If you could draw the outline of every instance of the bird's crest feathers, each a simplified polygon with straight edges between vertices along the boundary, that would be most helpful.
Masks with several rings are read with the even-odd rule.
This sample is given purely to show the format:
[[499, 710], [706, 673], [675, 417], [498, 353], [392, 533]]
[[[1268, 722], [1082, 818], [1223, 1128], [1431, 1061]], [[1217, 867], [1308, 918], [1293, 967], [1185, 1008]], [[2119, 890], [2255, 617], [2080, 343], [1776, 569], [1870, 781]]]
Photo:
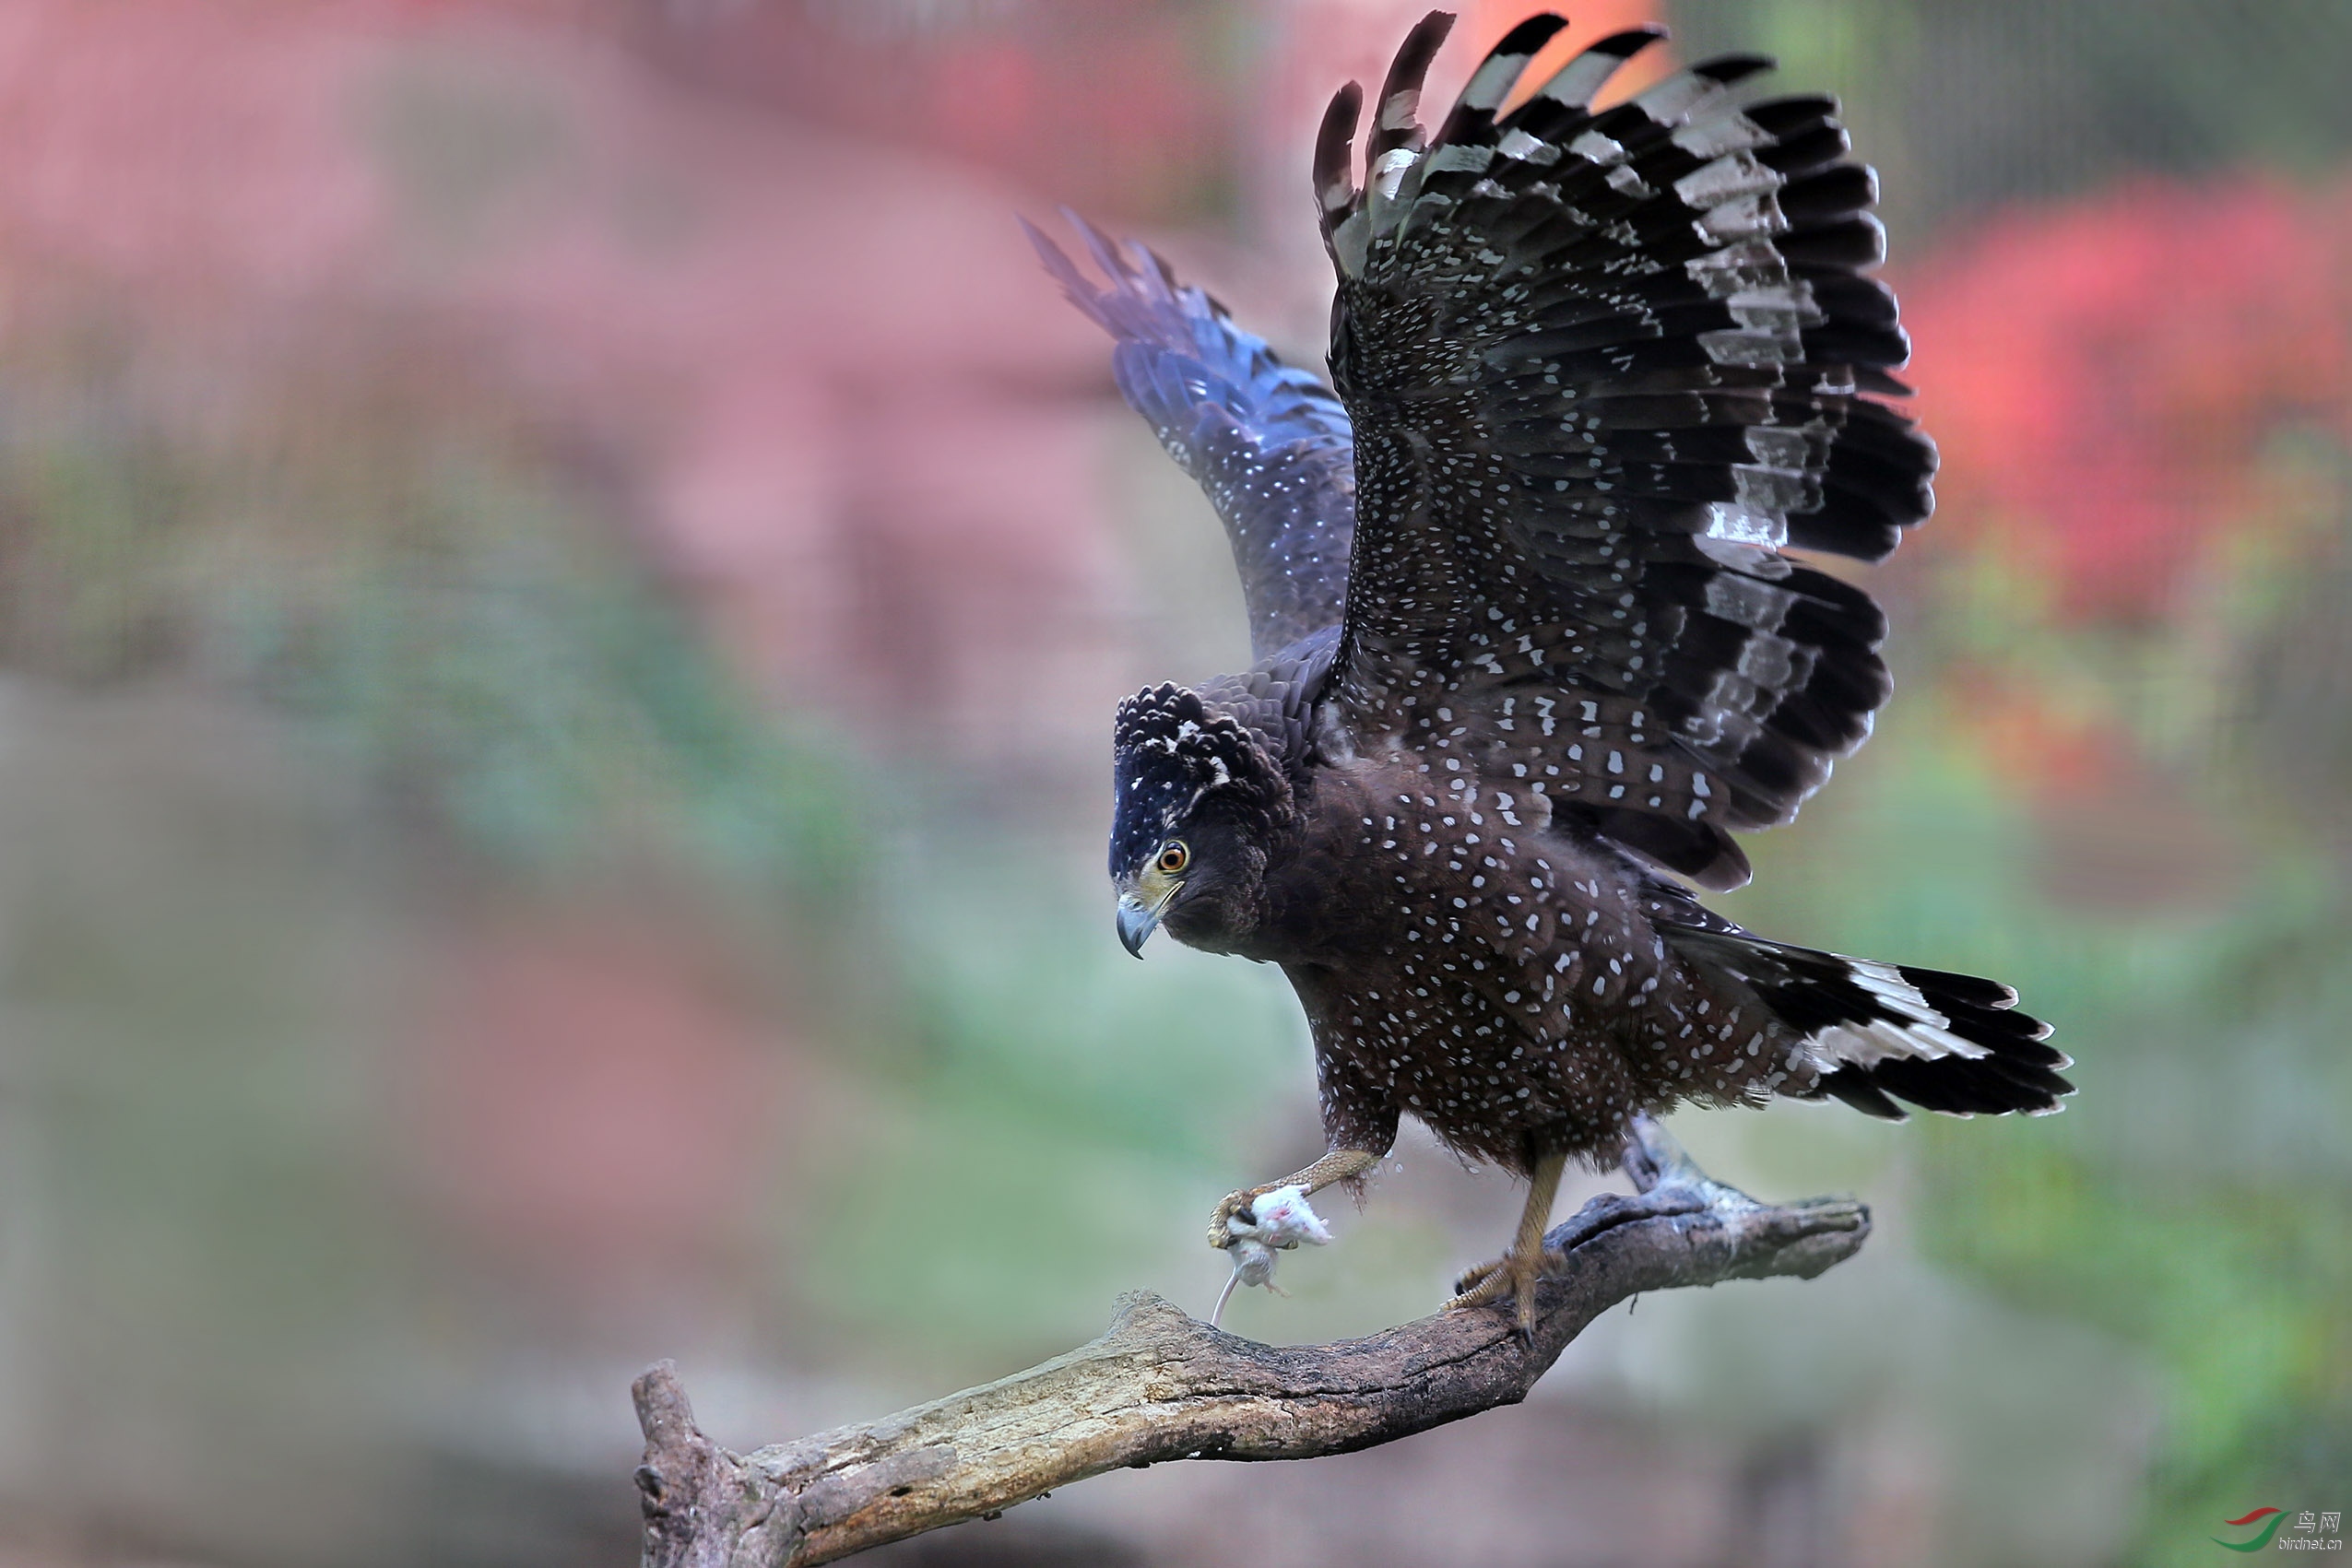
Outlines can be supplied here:
[[1260, 830], [1277, 826], [1293, 813], [1292, 790], [1286, 776], [1253, 734], [1233, 715], [1213, 709], [1194, 690], [1169, 682], [1148, 688], [1121, 702], [1117, 712], [1114, 738], [1116, 799], [1109, 868], [1115, 878], [1131, 869], [1176, 825], [1209, 805]]

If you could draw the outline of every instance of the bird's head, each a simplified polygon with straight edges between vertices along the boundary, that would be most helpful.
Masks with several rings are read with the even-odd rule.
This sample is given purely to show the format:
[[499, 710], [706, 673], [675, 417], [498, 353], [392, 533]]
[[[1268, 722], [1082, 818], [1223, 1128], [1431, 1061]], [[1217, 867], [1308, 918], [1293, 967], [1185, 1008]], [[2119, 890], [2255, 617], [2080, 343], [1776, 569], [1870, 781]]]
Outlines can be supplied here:
[[1264, 870], [1277, 835], [1294, 816], [1292, 789], [1284, 773], [1248, 728], [1188, 689], [1163, 683], [1121, 702], [1115, 729], [1115, 806], [1108, 869], [1118, 895], [1117, 925], [1122, 943], [1137, 957], [1152, 931], [1163, 925], [1188, 946], [1235, 951], [1258, 923]]

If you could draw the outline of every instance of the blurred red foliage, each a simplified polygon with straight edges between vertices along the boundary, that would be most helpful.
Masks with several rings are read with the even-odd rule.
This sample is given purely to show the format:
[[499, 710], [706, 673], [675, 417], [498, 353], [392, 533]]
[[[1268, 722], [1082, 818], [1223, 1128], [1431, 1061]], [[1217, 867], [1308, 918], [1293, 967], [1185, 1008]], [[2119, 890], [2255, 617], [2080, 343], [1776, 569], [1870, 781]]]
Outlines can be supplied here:
[[635, 0], [632, 42], [687, 81], [772, 107], [864, 142], [971, 162], [1109, 218], [1164, 219], [1204, 210], [1227, 181], [1251, 124], [1236, 77], [1213, 47], [1221, 8], [1199, 0], [957, 0], [919, 6], [901, 0], [822, 0], [800, 5], [678, 5], [668, 0]]
[[[1108, 364], [1099, 336], [1046, 282], [1013, 219], [1049, 204], [972, 165], [908, 153], [696, 86], [634, 52], [600, 8], [489, 4], [194, 6], [134, 0], [100, 6], [27, 0], [0, 17], [0, 124], [18, 154], [0, 164], [0, 262], [16, 337], [74, 339], [92, 325], [136, 358], [204, 362], [212, 402], [288, 396], [289, 365], [353, 341], [329, 373], [353, 387], [394, 372], [405, 343], [453, 337], [469, 347], [467, 378], [593, 453], [649, 555], [701, 604], [740, 667], [778, 701], [822, 707], [882, 740], [908, 734], [967, 759], [1021, 744], [1051, 758], [1096, 745], [1099, 717], [1127, 678], [1104, 657], [1120, 597], [1095, 477]], [[1017, 732], [975, 722], [983, 693], [1013, 688], [1038, 666], [1100, 672], [1092, 706], [1053, 704]], [[406, 324], [392, 334], [351, 334], [353, 322]]]
[[1922, 390], [1918, 410], [1944, 451], [1937, 524], [1927, 536], [1946, 546], [1993, 529], [2027, 567], [2052, 572], [2062, 607], [2072, 614], [2143, 618], [2161, 611], [2217, 533], [2261, 520], [2264, 442], [2284, 426], [2301, 422], [2352, 435], [2352, 183], [2304, 191], [2251, 173], [2198, 183], [2146, 182], [2093, 198], [1996, 217], [1901, 281], [1905, 312], [1918, 348], [1909, 377]]

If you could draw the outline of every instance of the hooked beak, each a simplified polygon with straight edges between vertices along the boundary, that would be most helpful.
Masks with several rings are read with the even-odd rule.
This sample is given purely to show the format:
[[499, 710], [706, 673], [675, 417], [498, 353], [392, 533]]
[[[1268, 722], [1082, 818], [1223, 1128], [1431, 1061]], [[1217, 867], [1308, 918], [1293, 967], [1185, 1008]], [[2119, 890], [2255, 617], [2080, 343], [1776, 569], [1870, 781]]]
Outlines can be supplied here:
[[1172, 889], [1154, 904], [1147, 904], [1133, 893], [1122, 894], [1117, 902], [1116, 919], [1117, 932], [1122, 944], [1131, 956], [1141, 959], [1142, 946], [1158, 925], [1163, 913], [1176, 890]]

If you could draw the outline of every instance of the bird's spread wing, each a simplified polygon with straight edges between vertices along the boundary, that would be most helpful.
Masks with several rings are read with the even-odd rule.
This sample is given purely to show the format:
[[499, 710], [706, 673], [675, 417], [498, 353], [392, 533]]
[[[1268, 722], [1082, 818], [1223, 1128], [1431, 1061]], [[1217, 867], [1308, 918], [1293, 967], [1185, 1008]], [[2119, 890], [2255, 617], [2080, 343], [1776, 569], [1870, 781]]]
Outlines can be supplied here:
[[1729, 88], [1769, 63], [1744, 56], [1705, 63], [1604, 112], [1588, 108], [1595, 89], [1658, 32], [1637, 29], [1596, 43], [1507, 114], [1497, 114], [1529, 60], [1563, 24], [1547, 16], [1516, 28], [1479, 68], [1432, 144], [1412, 121], [1421, 76], [1451, 18], [1433, 15], [1408, 40], [1383, 89], [1359, 190], [1350, 170], [1358, 101], [1353, 84], [1334, 101], [1318, 143], [1316, 176], [1339, 280], [1331, 367], [1355, 429], [1359, 525], [1333, 689], [1361, 738], [1493, 776], [1498, 768], [1649, 859], [1720, 889], [1745, 880], [1746, 863], [1727, 831], [1783, 822], [1862, 737], [1891, 687], [1878, 653], [1884, 617], [1863, 593], [1784, 555], [1785, 545], [1874, 560], [1930, 511], [1933, 449], [1908, 420], [1862, 394], [1905, 395], [1887, 372], [1909, 355], [1891, 294], [1863, 275], [1884, 253], [1870, 171], [1841, 160], [1849, 144], [1828, 99], [1800, 98], [1739, 106]]
[[1321, 380], [1279, 360], [1263, 340], [1239, 329], [1218, 303], [1198, 289], [1179, 285], [1160, 258], [1138, 247], [1135, 255], [1072, 216], [1108, 286], [1097, 289], [1051, 240], [1028, 228], [1040, 254], [1070, 300], [1115, 336], [1114, 374], [1125, 398], [1149, 421], [1165, 448], [1206, 489], [1227, 531], [1245, 592], [1255, 656], [1262, 659], [1340, 621], [1354, 516], [1352, 443], [1348, 413]]

